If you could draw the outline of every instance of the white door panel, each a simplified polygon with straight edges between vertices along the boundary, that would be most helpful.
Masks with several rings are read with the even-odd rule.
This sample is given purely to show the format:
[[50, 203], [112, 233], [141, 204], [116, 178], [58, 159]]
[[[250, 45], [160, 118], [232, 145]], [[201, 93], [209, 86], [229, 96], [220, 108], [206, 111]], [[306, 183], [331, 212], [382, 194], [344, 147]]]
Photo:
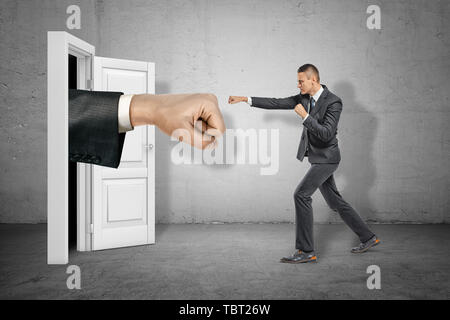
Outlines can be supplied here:
[[145, 148], [146, 130], [142, 130], [145, 128], [137, 127], [134, 131], [129, 131], [126, 136], [123, 152], [121, 160], [121, 166], [129, 165], [128, 162], [138, 162], [142, 164], [146, 162], [146, 157], [145, 151], [143, 147]]
[[[146, 196], [146, 179], [138, 178], [133, 179], [104, 179], [103, 184], [104, 203], [103, 210], [103, 227], [114, 227], [114, 224], [118, 222], [130, 222], [130, 224], [146, 224], [147, 220], [147, 214], [146, 205], [147, 201]], [[128, 201], [123, 201], [124, 197]]]
[[[148, 148], [149, 144], [154, 145], [154, 126], [140, 126], [131, 131], [127, 132], [122, 153], [121, 162], [118, 169], [109, 168], [92, 165], [92, 220], [93, 224], [92, 249], [97, 250], [119, 247], [140, 245], [154, 243], [154, 215], [155, 206], [154, 187], [155, 171], [154, 167], [155, 153], [154, 148]], [[118, 91], [129, 94], [154, 93], [154, 64], [145, 62], [94, 57], [94, 91]]]

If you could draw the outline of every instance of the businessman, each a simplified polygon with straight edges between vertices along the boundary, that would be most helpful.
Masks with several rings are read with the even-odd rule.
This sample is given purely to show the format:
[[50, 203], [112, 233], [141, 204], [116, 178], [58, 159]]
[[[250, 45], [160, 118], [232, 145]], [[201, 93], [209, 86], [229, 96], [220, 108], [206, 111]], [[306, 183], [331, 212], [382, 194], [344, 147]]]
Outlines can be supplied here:
[[189, 140], [185, 142], [202, 149], [213, 143], [225, 130], [225, 124], [217, 102], [217, 97], [212, 94], [178, 94], [156, 95], [149, 94], [131, 95], [124, 95], [119, 92], [101, 92], [70, 89], [69, 94], [69, 160], [75, 162], [85, 162], [115, 168], [119, 167], [126, 132], [132, 130], [135, 126], [146, 125], [155, 125], [166, 134], [175, 136], [181, 129], [188, 134], [176, 137], [180, 140], [188, 136]]
[[297, 69], [298, 86], [300, 94], [282, 99], [270, 98], [233, 96], [229, 96], [229, 103], [247, 102], [250, 106], [265, 109], [293, 109], [302, 118], [303, 130], [296, 158], [301, 161], [307, 156], [311, 166], [297, 187], [294, 193], [294, 198], [296, 217], [296, 237], [295, 244], [296, 250], [291, 256], [283, 257], [279, 262], [288, 263], [304, 263], [317, 261], [317, 257], [314, 251], [313, 232], [313, 223], [312, 196], [317, 189], [319, 189], [330, 208], [338, 212], [343, 220], [358, 236], [361, 242], [359, 246], [351, 249], [352, 253], [363, 253], [380, 242], [376, 235], [372, 232], [354, 209], [342, 197], [338, 191], [335, 183], [333, 174], [337, 168], [341, 159], [337, 137], [337, 128], [341, 112], [343, 107], [341, 99], [334, 94], [324, 85], [320, 84], [319, 70], [313, 64], [306, 64]]

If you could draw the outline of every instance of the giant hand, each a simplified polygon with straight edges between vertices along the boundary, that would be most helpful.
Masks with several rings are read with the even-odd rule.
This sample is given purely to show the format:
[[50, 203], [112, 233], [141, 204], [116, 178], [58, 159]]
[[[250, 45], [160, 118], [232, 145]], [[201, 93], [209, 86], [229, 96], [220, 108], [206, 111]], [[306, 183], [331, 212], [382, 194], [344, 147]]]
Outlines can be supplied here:
[[157, 126], [161, 131], [193, 146], [203, 149], [212, 143], [225, 132], [225, 124], [218, 105], [217, 97], [213, 94], [173, 94], [157, 95], [144, 94], [133, 96], [130, 107], [130, 119], [133, 126], [145, 125], [149, 124]]

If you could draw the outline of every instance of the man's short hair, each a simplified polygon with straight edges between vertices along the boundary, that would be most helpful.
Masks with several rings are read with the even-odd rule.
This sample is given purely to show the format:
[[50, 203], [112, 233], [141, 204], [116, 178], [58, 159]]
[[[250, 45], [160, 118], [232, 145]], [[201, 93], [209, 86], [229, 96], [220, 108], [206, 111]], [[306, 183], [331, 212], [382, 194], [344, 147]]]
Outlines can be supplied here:
[[316, 76], [318, 83], [320, 80], [319, 70], [313, 65], [311, 64], [304, 64], [298, 68], [298, 73], [303, 72], [304, 72], [307, 74], [307, 78], [310, 79], [312, 74], [313, 74]]

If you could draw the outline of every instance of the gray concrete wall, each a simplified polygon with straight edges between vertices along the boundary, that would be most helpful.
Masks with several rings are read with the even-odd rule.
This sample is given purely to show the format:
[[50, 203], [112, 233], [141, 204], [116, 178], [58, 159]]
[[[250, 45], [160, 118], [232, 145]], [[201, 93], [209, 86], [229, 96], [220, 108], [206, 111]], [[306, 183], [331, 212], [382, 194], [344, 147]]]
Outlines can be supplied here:
[[[320, 69], [322, 82], [343, 99], [344, 109], [339, 126], [338, 137], [342, 153], [342, 162], [335, 175], [339, 191], [366, 219], [376, 222], [450, 222], [449, 182], [450, 130], [448, 71], [450, 67], [449, 1], [346, 1], [345, 5], [337, 1], [143, 1], [3, 1], [0, 21], [1, 45], [1, 147], [0, 222], [37, 222], [46, 220], [46, 30], [65, 30], [65, 9], [68, 4], [80, 4], [82, 11], [82, 30], [72, 33], [95, 45], [100, 56], [151, 61], [156, 63], [157, 93], [212, 92], [217, 95], [228, 128], [280, 129], [280, 167], [277, 175], [261, 176], [259, 165], [174, 165], [170, 160], [170, 153], [175, 143], [161, 133], [157, 134], [156, 218], [158, 222], [180, 223], [191, 222], [275, 222], [294, 221], [292, 193], [310, 165], [298, 162], [295, 157], [301, 131], [299, 119], [293, 111], [270, 111], [250, 109], [246, 104], [229, 106], [226, 101], [229, 94], [280, 97], [296, 94], [296, 68], [307, 61], [316, 64]], [[318, 191], [313, 197], [315, 222], [336, 222], [340, 219], [329, 210]], [[367, 30], [366, 25], [366, 8], [370, 3], [381, 6], [381, 30]]]
[[[0, 4], [0, 96], [0, 128], [1, 132], [0, 149], [0, 166], [1, 170], [0, 187], [0, 222], [45, 222], [47, 218], [46, 208], [47, 204], [47, 108], [46, 104], [47, 94], [47, 31], [66, 29], [66, 8], [75, 1], [39, 1], [35, 0], [9, 1], [2, 0]], [[71, 33], [89, 42], [97, 42], [95, 11], [95, 3], [91, 2], [79, 2], [82, 13], [82, 29]]]

